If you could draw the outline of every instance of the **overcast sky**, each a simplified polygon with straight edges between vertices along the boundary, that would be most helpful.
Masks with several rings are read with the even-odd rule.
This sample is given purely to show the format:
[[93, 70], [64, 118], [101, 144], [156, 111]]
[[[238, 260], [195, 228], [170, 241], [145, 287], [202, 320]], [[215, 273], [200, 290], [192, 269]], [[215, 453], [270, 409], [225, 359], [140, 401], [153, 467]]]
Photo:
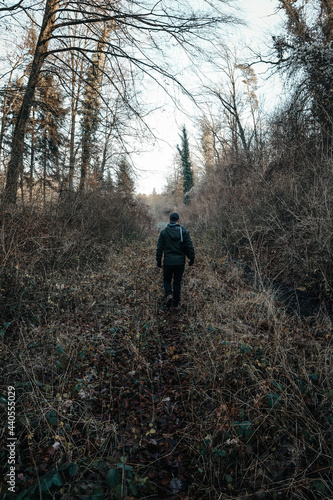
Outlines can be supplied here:
[[[171, 84], [169, 90], [175, 94], [180, 103], [182, 109], [177, 109], [161, 88], [147, 82], [146, 96], [147, 104], [149, 100], [153, 107], [159, 107], [158, 111], [151, 113], [147, 119], [148, 124], [154, 132], [156, 137], [154, 143], [147, 141], [147, 147], [144, 142], [140, 147], [146, 151], [138, 155], [132, 155], [134, 165], [138, 168], [137, 189], [138, 193], [150, 194], [154, 188], [160, 193], [166, 183], [166, 175], [172, 171], [173, 160], [179, 140], [180, 129], [184, 123], [188, 130], [193, 145], [198, 137], [193, 137], [196, 133], [190, 118], [182, 110], [190, 114], [194, 113], [200, 116], [200, 112], [181, 91]], [[241, 55], [245, 45], [252, 47], [262, 46], [265, 40], [269, 41], [269, 31], [280, 22], [281, 18], [275, 14], [278, 0], [237, 0], [242, 12], [237, 15], [248, 23], [247, 27], [233, 27], [228, 36], [228, 44], [236, 45]], [[268, 96], [272, 94], [272, 82], [258, 79], [261, 83], [261, 91]], [[259, 77], [264, 68], [256, 65], [255, 69]], [[193, 75], [189, 70], [187, 79], [193, 79]], [[182, 74], [186, 81], [186, 69]], [[273, 101], [269, 96], [265, 100]], [[215, 77], [219, 77], [215, 72]]]

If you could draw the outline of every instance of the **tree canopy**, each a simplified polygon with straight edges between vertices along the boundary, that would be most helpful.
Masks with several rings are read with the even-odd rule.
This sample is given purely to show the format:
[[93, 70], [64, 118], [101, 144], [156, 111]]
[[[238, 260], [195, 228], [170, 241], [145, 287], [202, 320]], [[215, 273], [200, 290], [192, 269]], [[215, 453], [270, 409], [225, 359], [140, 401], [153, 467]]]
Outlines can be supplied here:
[[[3, 8], [14, 23], [21, 23], [25, 15], [33, 22], [38, 33], [32, 59], [29, 63], [28, 77], [13, 132], [10, 159], [8, 166], [5, 193], [5, 203], [15, 203], [19, 176], [22, 170], [25, 135], [36, 88], [42, 72], [49, 71], [57, 75], [61, 82], [68, 67], [68, 61], [64, 58], [64, 54], [79, 53], [91, 69], [87, 72], [86, 99], [87, 105], [88, 85], [94, 87], [95, 100], [100, 90], [96, 86], [96, 70], [99, 74], [98, 79], [105, 78], [110, 85], [127, 105], [131, 107], [127, 92], [128, 82], [127, 72], [131, 79], [137, 71], [156, 79], [158, 74], [179, 82], [176, 75], [169, 71], [164, 48], [169, 43], [175, 43], [189, 50], [196, 50], [203, 38], [211, 39], [216, 36], [218, 26], [224, 23], [235, 22], [234, 18], [222, 14], [217, 7], [225, 2], [216, 2], [215, 8], [213, 2], [204, 2], [210, 9], [205, 12], [195, 12], [188, 1], [180, 2], [145, 2], [130, 0], [117, 1], [101, 0], [88, 0], [87, 2], [50, 0], [36, 4], [28, 0], [13, 4], [9, 2]], [[85, 152], [82, 161], [82, 176], [85, 177], [85, 162], [89, 160], [89, 154]], [[107, 63], [102, 65], [100, 57], [102, 53]], [[86, 140], [90, 133], [86, 124], [85, 128]], [[85, 31], [77, 28], [83, 26]]]

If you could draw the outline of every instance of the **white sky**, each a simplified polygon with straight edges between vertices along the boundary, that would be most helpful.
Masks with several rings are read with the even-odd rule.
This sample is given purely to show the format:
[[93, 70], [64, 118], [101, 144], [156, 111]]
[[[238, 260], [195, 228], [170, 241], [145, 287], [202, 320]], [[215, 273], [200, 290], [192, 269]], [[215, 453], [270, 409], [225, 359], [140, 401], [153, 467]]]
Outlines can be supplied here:
[[[147, 146], [141, 144], [141, 151], [144, 147], [146, 151], [140, 154], [132, 155], [132, 159], [138, 171], [137, 186], [137, 192], [148, 194], [155, 188], [157, 192], [161, 192], [166, 183], [166, 176], [171, 172], [177, 144], [180, 142], [179, 135], [182, 125], [185, 124], [190, 136], [190, 143], [194, 144], [197, 138], [192, 136], [197, 134], [188, 116], [174, 106], [171, 100], [167, 97], [162, 89], [150, 83], [145, 93], [147, 102], [151, 103], [153, 107], [159, 107], [159, 110], [154, 112], [148, 117], [147, 122], [155, 134], [156, 138], [155, 142], [147, 140]], [[232, 42], [241, 53], [242, 47], [246, 44], [254, 48], [269, 42], [268, 31], [278, 24], [280, 17], [275, 14], [278, 0], [238, 0], [237, 3], [243, 11], [235, 14], [248, 23], [248, 27], [235, 27], [227, 40], [228, 44], [233, 36]], [[193, 113], [200, 117], [200, 111], [191, 104], [188, 98], [183, 95], [180, 90], [170, 84], [169, 88], [181, 102], [183, 109], [187, 109], [189, 114]], [[262, 91], [272, 95], [272, 83], [262, 81]], [[258, 78], [265, 68], [255, 67]], [[215, 80], [219, 79], [215, 72]], [[193, 78], [190, 72], [188, 78]]]

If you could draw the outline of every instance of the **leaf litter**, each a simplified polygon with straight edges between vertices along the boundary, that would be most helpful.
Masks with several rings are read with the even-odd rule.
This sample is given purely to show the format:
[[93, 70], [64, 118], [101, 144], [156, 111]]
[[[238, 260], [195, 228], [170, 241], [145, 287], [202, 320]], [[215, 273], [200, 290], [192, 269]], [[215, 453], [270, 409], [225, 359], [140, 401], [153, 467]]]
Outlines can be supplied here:
[[153, 266], [154, 241], [142, 248], [133, 242], [126, 256], [115, 257], [109, 269], [71, 276], [71, 284], [55, 282], [46, 322], [32, 328], [23, 323], [15, 346], [5, 342], [7, 380], [14, 381], [18, 396], [17, 413], [19, 498], [115, 498], [194, 498], [260, 498], [327, 498], [329, 488], [332, 374], [331, 369], [332, 349], [330, 323], [316, 327], [284, 314], [268, 295], [256, 293], [221, 259], [221, 266], [210, 267], [210, 259], [203, 247], [197, 265], [186, 272], [183, 289], [183, 313], [173, 314], [164, 310], [160, 272]]

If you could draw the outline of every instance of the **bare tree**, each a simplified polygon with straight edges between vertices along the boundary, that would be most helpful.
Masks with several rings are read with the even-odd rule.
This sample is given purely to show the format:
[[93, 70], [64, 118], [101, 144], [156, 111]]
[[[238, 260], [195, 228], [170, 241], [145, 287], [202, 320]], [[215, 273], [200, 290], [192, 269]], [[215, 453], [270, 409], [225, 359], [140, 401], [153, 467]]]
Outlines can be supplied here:
[[[205, 33], [207, 37], [213, 36], [212, 28], [236, 20], [232, 17], [210, 12], [202, 15], [193, 12], [188, 2], [170, 2], [170, 6], [164, 7], [164, 3], [149, 4], [131, 0], [121, 2], [105, 0], [90, 0], [86, 2], [55, 0], [45, 0], [42, 21], [28, 80], [13, 135], [10, 161], [8, 167], [4, 199], [5, 203], [15, 204], [19, 176], [22, 169], [24, 138], [36, 86], [46, 59], [48, 59], [50, 64], [61, 63], [60, 53], [78, 51], [93, 64], [93, 55], [96, 51], [96, 43], [105, 24], [111, 25], [115, 35], [108, 40], [105, 47], [105, 53], [114, 69], [118, 69], [121, 61], [127, 61], [134, 67], [153, 77], [158, 73], [167, 78], [176, 79], [159, 59], [152, 56], [152, 48], [158, 48], [161, 53], [163, 44], [171, 40], [184, 46], [189, 41], [193, 47], [198, 46], [195, 40], [201, 40]], [[86, 49], [77, 45], [80, 35], [73, 33], [69, 35], [66, 31], [69, 26], [86, 25], [89, 29], [86, 38], [91, 42]], [[23, 6], [24, 2], [18, 2], [17, 8]], [[206, 5], [213, 5], [210, 0]], [[223, 0], [220, 4], [227, 3]]]
[[326, 144], [329, 148], [332, 143], [333, 113], [332, 87], [333, 83], [333, 57], [332, 53], [333, 35], [333, 0], [314, 0], [310, 2], [303, 0], [279, 0], [280, 9], [285, 13], [285, 26], [281, 33], [272, 37], [275, 59], [270, 62], [286, 74], [293, 90], [296, 90], [295, 97], [303, 101], [304, 107], [320, 126]]
[[49, 44], [53, 30], [57, 12], [59, 8], [59, 0], [47, 0], [46, 4], [41, 28], [35, 51], [34, 58], [31, 66], [28, 84], [23, 97], [22, 104], [16, 122], [12, 140], [11, 157], [8, 165], [6, 185], [4, 198], [6, 203], [16, 203], [17, 186], [20, 173], [22, 169], [24, 141], [25, 133], [36, 88], [42, 67], [46, 57]]
[[75, 36], [78, 38], [78, 50], [74, 51], [70, 51], [63, 54], [64, 60], [62, 66], [68, 69], [62, 76], [62, 81], [64, 81], [64, 77], [68, 74], [68, 84], [67, 93], [69, 96], [70, 103], [69, 146], [69, 155], [68, 174], [65, 176], [66, 180], [65, 184], [71, 192], [74, 188], [75, 165], [78, 148], [76, 145], [76, 127], [80, 101], [84, 86], [84, 75], [87, 61], [81, 51], [85, 51], [89, 43], [86, 38], [87, 32], [87, 27], [79, 25], [68, 26], [68, 33], [70, 37], [73, 31]]
[[217, 98], [222, 107], [224, 119], [226, 132], [223, 142], [227, 139], [229, 143], [229, 149], [237, 157], [244, 156], [249, 164], [252, 164], [254, 160], [252, 151], [257, 149], [258, 144], [253, 147], [252, 142], [259, 143], [259, 136], [258, 125], [256, 115], [258, 107], [258, 101], [256, 93], [256, 77], [253, 69], [248, 66], [238, 62], [237, 56], [232, 56], [230, 52], [226, 50], [224, 58], [224, 65], [220, 68], [225, 77], [219, 86], [209, 87], [207, 89], [209, 95]]
[[3, 17], [4, 15], [4, 14], [16, 11], [23, 10], [26, 2], [24, 1], [26, 0], [21, 0], [17, 2], [16, 2], [11, 5], [10, 6], [11, 2], [9, 1], [6, 2], [4, 1], [0, 2], [5, 5], [0, 7], [0, 13]]
[[[27, 29], [22, 39], [15, 41], [15, 46], [7, 50], [1, 59], [2, 66], [6, 69], [2, 77], [6, 82], [2, 91], [2, 114], [0, 130], [0, 159], [5, 160], [4, 149], [3, 151], [6, 129], [10, 120], [7, 119], [12, 111], [19, 109], [19, 104], [24, 91], [24, 81], [29, 73], [30, 66], [26, 64], [26, 59], [32, 56], [35, 48], [35, 32], [34, 28], [31, 24]], [[22, 67], [24, 68], [22, 72]]]
[[110, 31], [110, 25], [105, 23], [99, 40], [97, 46], [96, 53], [94, 54], [92, 64], [89, 69], [85, 87], [85, 96], [83, 104], [81, 130], [82, 128], [82, 146], [81, 171], [79, 188], [82, 192], [85, 188], [85, 184], [89, 166], [92, 149], [96, 134], [99, 121], [100, 93], [105, 61], [105, 54], [106, 44]]
[[201, 134], [200, 145], [200, 151], [204, 168], [204, 175], [205, 179], [209, 179], [213, 176], [216, 169], [221, 164], [223, 153], [223, 146], [224, 142], [221, 136], [221, 123], [213, 115], [212, 110], [208, 110], [206, 115], [202, 116], [199, 122], [200, 134]]

